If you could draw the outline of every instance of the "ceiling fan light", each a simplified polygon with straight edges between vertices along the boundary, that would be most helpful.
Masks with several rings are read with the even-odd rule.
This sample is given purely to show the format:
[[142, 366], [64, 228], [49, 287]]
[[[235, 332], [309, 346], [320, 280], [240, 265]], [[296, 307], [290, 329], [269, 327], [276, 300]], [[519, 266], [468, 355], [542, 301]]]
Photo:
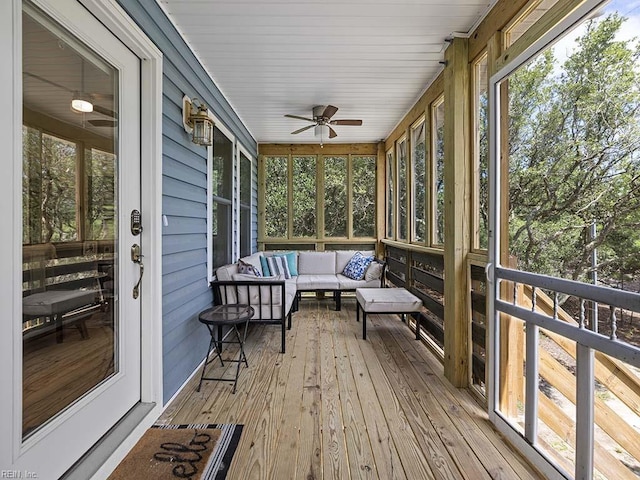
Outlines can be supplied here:
[[93, 104], [87, 95], [75, 93], [73, 97], [71, 104], [71, 109], [76, 112], [81, 113], [88, 113], [93, 112]]
[[316, 125], [314, 128], [314, 135], [318, 137], [328, 137], [329, 133], [329, 127], [326, 125]]

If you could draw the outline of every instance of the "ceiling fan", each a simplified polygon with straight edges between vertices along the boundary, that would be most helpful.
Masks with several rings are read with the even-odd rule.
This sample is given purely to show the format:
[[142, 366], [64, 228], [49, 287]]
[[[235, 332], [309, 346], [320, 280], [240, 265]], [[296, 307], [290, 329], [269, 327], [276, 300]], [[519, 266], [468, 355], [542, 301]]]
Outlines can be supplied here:
[[308, 121], [313, 123], [312, 124], [291, 132], [291, 134], [297, 134], [312, 128], [326, 126], [329, 131], [329, 138], [333, 138], [337, 136], [337, 134], [331, 125], [344, 125], [359, 126], [363, 124], [362, 120], [347, 119], [331, 120], [334, 115], [338, 111], [338, 107], [330, 105], [325, 106], [321, 105], [313, 107], [313, 118], [309, 118], [295, 115], [286, 114], [285, 117]]
[[[85, 96], [90, 99], [92, 103], [92, 111], [110, 118], [108, 119], [104, 119], [100, 118], [96, 119], [89, 119], [88, 123], [94, 126], [103, 127], [115, 127], [117, 124], [117, 113], [110, 109], [96, 104], [95, 101], [103, 100], [109, 102], [113, 102], [113, 95], [101, 93], [92, 93]], [[68, 87], [52, 81], [48, 79], [30, 72], [24, 71], [23, 74], [28, 77], [33, 78], [57, 88], [73, 94], [79, 93]]]

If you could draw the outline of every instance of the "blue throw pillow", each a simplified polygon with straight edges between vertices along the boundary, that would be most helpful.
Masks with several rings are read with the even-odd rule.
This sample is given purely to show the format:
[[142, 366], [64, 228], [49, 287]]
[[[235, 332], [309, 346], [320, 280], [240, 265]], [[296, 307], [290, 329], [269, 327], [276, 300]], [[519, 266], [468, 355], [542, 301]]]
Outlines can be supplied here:
[[294, 252], [288, 252], [286, 253], [282, 253], [276, 254], [273, 256], [285, 257], [287, 260], [288, 268], [291, 276], [298, 276], [298, 273], [296, 263], [296, 253]]
[[362, 280], [364, 277], [367, 269], [370, 264], [374, 258], [373, 256], [365, 256], [360, 252], [356, 252], [347, 264], [344, 269], [342, 274], [347, 277], [356, 280]]
[[263, 276], [268, 277], [266, 276], [271, 276], [271, 274], [267, 260], [267, 258], [263, 256], [260, 256], [260, 261], [261, 263]]

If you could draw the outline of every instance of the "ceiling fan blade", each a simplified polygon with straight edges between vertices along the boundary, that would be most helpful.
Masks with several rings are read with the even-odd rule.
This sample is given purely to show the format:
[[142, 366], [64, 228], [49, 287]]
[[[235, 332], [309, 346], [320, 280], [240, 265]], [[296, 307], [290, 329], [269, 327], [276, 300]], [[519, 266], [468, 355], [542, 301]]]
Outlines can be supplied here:
[[309, 129], [315, 127], [315, 123], [314, 125], [310, 125], [299, 129], [295, 131], [291, 132], [291, 134], [297, 134]]
[[113, 110], [94, 104], [93, 107], [93, 111], [115, 119], [117, 118], [117, 114]]
[[336, 137], [337, 135], [337, 134], [329, 125], [329, 137], [330, 139]]
[[88, 123], [94, 126], [99, 127], [115, 127], [116, 125], [116, 121], [114, 120], [98, 119], [91, 119], [93, 120], [88, 120]]
[[103, 93], [91, 92], [91, 96], [94, 98], [103, 100], [112, 101], [113, 101], [115, 95], [107, 93]]
[[363, 124], [362, 120], [348, 119], [343, 119], [341, 120], [336, 120], [330, 121], [331, 126], [332, 125], [343, 125], [360, 126]]
[[294, 115], [285, 114], [284, 116], [290, 118], [304, 120], [315, 123], [315, 120], [308, 118], [300, 116]]
[[330, 118], [338, 111], [338, 107], [332, 106], [333, 105], [328, 105], [322, 114], [322, 117], [329, 119]]

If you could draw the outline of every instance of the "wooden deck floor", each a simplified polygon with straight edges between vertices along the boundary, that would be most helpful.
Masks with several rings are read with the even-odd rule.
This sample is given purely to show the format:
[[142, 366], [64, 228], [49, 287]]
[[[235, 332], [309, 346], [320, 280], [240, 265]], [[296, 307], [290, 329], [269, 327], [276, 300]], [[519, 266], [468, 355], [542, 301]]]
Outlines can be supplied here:
[[[303, 299], [300, 311], [294, 314], [292, 330], [287, 334], [287, 354], [279, 354], [279, 326], [252, 326], [246, 347], [249, 367], [242, 366], [236, 394], [231, 394], [231, 383], [206, 381], [200, 393], [195, 392], [199, 378], [199, 372], [165, 411], [160, 423], [239, 423], [245, 426], [230, 469], [228, 479], [384, 479], [515, 479], [540, 477], [493, 429], [485, 413], [468, 391], [455, 389], [444, 379], [441, 364], [396, 316], [373, 315], [368, 322], [368, 340], [361, 339], [361, 323], [355, 322], [355, 299], [345, 299], [342, 312], [331, 311], [334, 302]], [[216, 376], [223, 370], [211, 364], [207, 374]]]

